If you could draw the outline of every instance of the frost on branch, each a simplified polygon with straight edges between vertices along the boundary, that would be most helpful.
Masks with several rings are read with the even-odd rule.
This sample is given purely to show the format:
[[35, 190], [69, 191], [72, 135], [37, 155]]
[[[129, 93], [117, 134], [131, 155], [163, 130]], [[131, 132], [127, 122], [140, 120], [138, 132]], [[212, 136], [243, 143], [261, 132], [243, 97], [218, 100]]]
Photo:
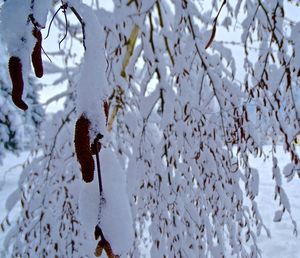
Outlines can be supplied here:
[[[298, 40], [298, 22], [295, 27], [285, 18], [283, 1], [214, 1], [204, 6], [198, 1], [114, 1], [113, 11], [106, 11], [98, 6], [96, 1], [88, 5], [76, 0], [62, 1], [67, 18], [74, 14], [81, 19], [66, 24], [58, 17], [53, 24], [61, 33], [69, 32], [61, 51], [51, 54], [63, 57], [66, 67], [62, 68], [55, 64], [44, 63], [45, 72], [59, 73], [59, 80], [67, 83], [68, 89], [54, 97], [54, 101], [65, 96], [64, 109], [43, 123], [42, 135], [33, 158], [24, 171], [18, 192], [23, 204], [22, 211], [15, 229], [11, 231], [8, 243], [13, 247], [15, 256], [27, 252], [31, 255], [64, 257], [91, 256], [105, 251], [114, 255], [142, 257], [145, 237], [150, 244], [149, 250], [151, 257], [259, 257], [261, 253], [257, 236], [269, 232], [262, 219], [257, 201], [261, 170], [253, 167], [252, 157], [273, 158], [272, 170], [275, 186], [275, 196], [280, 204], [273, 221], [279, 221], [286, 210], [296, 230], [296, 224], [291, 215], [292, 210], [283, 186], [282, 172], [289, 181], [299, 175], [299, 155], [294, 142], [300, 130], [297, 97], [299, 93]], [[82, 182], [79, 169], [87, 161], [94, 164], [94, 180], [88, 184]], [[281, 172], [277, 159], [276, 146], [281, 144], [290, 157], [290, 163]], [[224, 26], [229, 34], [239, 35], [235, 42], [225, 42], [220, 37]], [[103, 135], [100, 148], [91, 145], [99, 133]], [[84, 56], [78, 56], [78, 49], [72, 49], [74, 43], [80, 44]], [[272, 145], [271, 154], [265, 152], [264, 145]], [[94, 236], [95, 227], [101, 230], [103, 236]], [[33, 41], [32, 48], [37, 42], [30, 29], [28, 33]], [[235, 62], [237, 56], [242, 56], [243, 66]], [[44, 25], [38, 14], [34, 12], [35, 20]], [[98, 184], [101, 175], [103, 189], [102, 193]], [[73, 131], [75, 135], [75, 147], [73, 143]], [[53, 223], [53, 216], [59, 225]]]
[[[103, 30], [95, 14], [85, 5], [75, 5], [73, 6], [84, 21], [85, 45], [86, 49], [84, 55], [83, 65], [81, 69], [81, 74], [77, 86], [77, 112], [85, 115], [81, 115], [76, 124], [75, 135], [75, 146], [78, 159], [81, 164], [84, 181], [89, 182], [94, 179], [91, 177], [85, 177], [85, 173], [94, 173], [94, 163], [90, 147], [90, 135], [95, 139], [97, 132], [105, 135], [108, 112], [105, 102], [107, 87], [106, 77], [104, 73], [106, 64], [102, 47], [103, 45]], [[103, 236], [99, 243], [105, 242], [104, 249], [108, 252], [119, 255], [125, 254], [130, 250], [133, 238], [131, 214], [126, 191], [126, 181], [124, 171], [119, 167], [115, 155], [110, 150], [102, 149], [99, 156], [100, 164], [98, 178], [100, 186], [94, 203], [99, 204], [99, 228], [103, 231]], [[103, 204], [98, 201], [102, 198], [104, 198]], [[99, 35], [95, 35], [94, 31], [99, 31]], [[107, 243], [111, 247], [110, 251], [107, 247]], [[94, 154], [98, 155], [97, 151], [93, 151]], [[103, 193], [101, 192], [103, 185]]]
[[[103, 232], [105, 238], [110, 244], [114, 254], [121, 255], [125, 255], [131, 249], [133, 241], [133, 225], [130, 205], [129, 204], [127, 191], [126, 187], [127, 183], [125, 172], [121, 167], [114, 152], [108, 149], [104, 149], [100, 152], [101, 168], [103, 179], [103, 196], [105, 200], [103, 204], [100, 207], [99, 225]], [[110, 165], [114, 163], [114, 167]]]
[[86, 48], [82, 62], [80, 77], [77, 83], [77, 87], [76, 91], [77, 97], [77, 103], [76, 108], [78, 114], [83, 114], [90, 120], [91, 126], [91, 131], [90, 132], [93, 140], [99, 132], [103, 135], [105, 135], [106, 127], [106, 121], [103, 109], [103, 103], [107, 96], [107, 83], [105, 74], [106, 64], [104, 53], [103, 38], [103, 29], [93, 11], [87, 6], [83, 4], [78, 4], [76, 0], [70, 3], [70, 4], [74, 2], [74, 7], [84, 21], [85, 43]]

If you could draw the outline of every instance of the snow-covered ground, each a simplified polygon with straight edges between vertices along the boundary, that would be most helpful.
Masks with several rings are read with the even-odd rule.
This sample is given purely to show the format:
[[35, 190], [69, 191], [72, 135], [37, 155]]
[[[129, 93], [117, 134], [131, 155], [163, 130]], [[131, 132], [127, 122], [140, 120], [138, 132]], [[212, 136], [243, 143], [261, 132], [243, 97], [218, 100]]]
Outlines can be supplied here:
[[[17, 156], [11, 154], [7, 154], [6, 158], [5, 158], [2, 166], [0, 166], [0, 224], [5, 218], [7, 213], [6, 206], [6, 201], [9, 196], [12, 192], [17, 189], [19, 176], [22, 170], [22, 166], [28, 155], [28, 153], [22, 153], [21, 155]], [[0, 257], [3, 257], [3, 253], [4, 245], [3, 247], [4, 242], [5, 234], [9, 228], [5, 222], [4, 227], [5, 231], [3, 232], [0, 228]], [[15, 220], [20, 209], [19, 207], [15, 207], [11, 213], [8, 218], [11, 223]]]
[[[299, 258], [300, 256], [300, 201], [300, 178], [296, 177], [291, 182], [287, 183], [285, 177], [282, 178], [284, 188], [290, 200], [292, 213], [294, 219], [298, 225], [298, 238], [293, 233], [293, 225], [287, 213], [285, 213], [281, 222], [273, 222], [274, 214], [277, 209], [278, 211], [278, 200], [274, 201], [274, 187], [275, 183], [272, 179], [272, 163], [270, 158], [265, 162], [261, 159], [256, 160], [252, 159], [254, 166], [260, 170], [260, 184], [259, 195], [257, 201], [265, 223], [271, 232], [271, 240], [267, 236], [265, 232], [260, 236], [258, 241], [263, 252], [263, 257], [268, 258]], [[283, 153], [282, 148], [278, 148], [277, 152], [278, 164], [282, 171], [285, 164], [289, 163], [289, 156]]]
[[[293, 227], [289, 217], [286, 213], [280, 223], [273, 222], [274, 214], [278, 207], [278, 202], [274, 200], [274, 182], [272, 179], [272, 163], [270, 159], [265, 162], [261, 159], [252, 159], [252, 165], [260, 170], [260, 183], [259, 196], [257, 200], [266, 225], [270, 229], [272, 238], [268, 238], [264, 231], [258, 239], [258, 241], [263, 253], [263, 257], [268, 258], [300, 258], [300, 236], [297, 237], [293, 235]], [[16, 189], [18, 181], [18, 177], [21, 169], [20, 165], [15, 166], [16, 164], [20, 164], [26, 159], [26, 154], [24, 154], [19, 157], [8, 155], [4, 162], [4, 165], [0, 167], [0, 220], [4, 219], [6, 212], [5, 205], [5, 201], [8, 197], [10, 193]], [[289, 183], [283, 178], [284, 185], [290, 201], [292, 208], [293, 217], [298, 224], [298, 228], [300, 231], [300, 180], [297, 176], [293, 181]], [[282, 150], [278, 147], [278, 161], [281, 169], [289, 162], [288, 155], [285, 155]], [[4, 249], [3, 248], [4, 235], [2, 231], [0, 234], [0, 250]], [[9, 217], [12, 221], [17, 214], [18, 209], [15, 209], [13, 214]]]

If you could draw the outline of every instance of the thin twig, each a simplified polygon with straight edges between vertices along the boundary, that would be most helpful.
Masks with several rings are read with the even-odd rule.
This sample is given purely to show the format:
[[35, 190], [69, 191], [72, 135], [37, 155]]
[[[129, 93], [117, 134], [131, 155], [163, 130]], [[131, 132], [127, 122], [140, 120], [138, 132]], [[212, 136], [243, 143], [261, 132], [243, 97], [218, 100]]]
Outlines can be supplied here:
[[[164, 35], [163, 35], [165, 46], [171, 61], [171, 62], [174, 67], [175, 62], [173, 57], [169, 46], [167, 37]], [[160, 25], [162, 29], [164, 26], [164, 24], [162, 15], [160, 5], [158, 1], [156, 1], [156, 5], [158, 13]]]
[[80, 23], [82, 28], [83, 40], [83, 45], [85, 50], [86, 50], [85, 39], [85, 23], [82, 18], [77, 11], [72, 5], [70, 8]]
[[56, 12], [54, 14], [50, 22], [47, 33], [46, 37], [43, 39], [47, 39], [49, 36], [51, 27], [55, 17], [58, 13], [63, 7], [64, 6], [60, 6]]
[[65, 21], [65, 33], [63, 37], [59, 42], [59, 48], [60, 50], [60, 46], [62, 42], [66, 39], [68, 31], [68, 23], [67, 19], [66, 10], [67, 6], [63, 8], [62, 7]]
[[98, 134], [94, 140], [94, 141], [92, 145], [92, 150], [96, 156], [97, 171], [98, 175], [98, 180], [99, 186], [100, 196], [102, 196], [103, 190], [102, 180], [101, 173], [100, 161], [99, 157], [99, 153], [101, 149], [101, 142], [100, 144], [99, 140], [104, 137], [100, 134]]

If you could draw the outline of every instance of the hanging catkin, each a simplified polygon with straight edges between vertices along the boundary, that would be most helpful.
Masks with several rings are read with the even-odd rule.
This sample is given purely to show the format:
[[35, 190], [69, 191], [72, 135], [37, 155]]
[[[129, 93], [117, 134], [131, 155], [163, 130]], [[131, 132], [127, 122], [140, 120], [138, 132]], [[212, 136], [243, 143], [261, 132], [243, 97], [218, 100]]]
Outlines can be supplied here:
[[15, 56], [11, 56], [13, 57], [10, 57], [8, 66], [9, 68], [9, 73], [11, 78], [12, 84], [12, 99], [15, 105], [19, 108], [25, 111], [28, 107], [27, 105], [22, 99], [23, 92], [24, 86], [22, 71], [22, 64], [20, 58]]
[[36, 28], [34, 28], [32, 32], [33, 35], [36, 39], [37, 40], [32, 53], [32, 62], [34, 69], [36, 77], [41, 78], [43, 75], [43, 67], [41, 51], [42, 49], [42, 36], [40, 30], [39, 30]]
[[82, 176], [83, 180], [88, 183], [89, 182], [93, 181], [94, 175], [94, 170], [95, 168], [94, 161], [90, 147], [90, 140], [89, 133], [90, 121], [83, 115], [81, 115], [77, 121], [75, 127], [75, 135], [74, 139], [76, 156], [81, 166]]

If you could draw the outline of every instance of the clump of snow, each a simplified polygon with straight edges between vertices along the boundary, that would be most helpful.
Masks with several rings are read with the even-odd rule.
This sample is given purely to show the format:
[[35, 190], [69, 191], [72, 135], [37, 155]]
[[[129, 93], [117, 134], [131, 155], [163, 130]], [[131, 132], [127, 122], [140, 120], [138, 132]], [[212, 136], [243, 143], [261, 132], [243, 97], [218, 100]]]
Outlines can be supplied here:
[[99, 224], [107, 241], [109, 242], [115, 254], [120, 255], [126, 254], [130, 249], [132, 247], [134, 235], [133, 230], [133, 224], [128, 197], [126, 189], [126, 178], [124, 170], [122, 169], [114, 152], [108, 149], [102, 149], [100, 153], [101, 169], [103, 188], [103, 195], [105, 199], [105, 203], [102, 206], [100, 212], [100, 220]]
[[[19, 52], [22, 51], [22, 48], [27, 45], [28, 38], [27, 40], [28, 25], [27, 21], [30, 8], [30, 2], [25, 0], [11, 0], [5, 2], [2, 7], [1, 12], [1, 33], [3, 38], [7, 44], [8, 50], [11, 55], [15, 55], [19, 56]], [[14, 18], [18, 16], [18, 19]]]
[[77, 113], [80, 115], [84, 113], [91, 122], [92, 129], [96, 134], [100, 131], [104, 136], [106, 129], [105, 117], [103, 109], [103, 102], [107, 96], [107, 83], [105, 74], [106, 64], [104, 53], [104, 31], [95, 14], [90, 8], [83, 4], [79, 4], [75, 1], [70, 1], [71, 6], [73, 4], [75, 9], [79, 13], [85, 24], [84, 29], [85, 42], [86, 49], [82, 66], [79, 80], [77, 84]]
[[[96, 175], [93, 182], [85, 185], [80, 198], [80, 217], [86, 233], [85, 239], [89, 242], [86, 247], [93, 251], [96, 246], [93, 233], [95, 227], [98, 223], [106, 239], [110, 244], [114, 253], [119, 255], [126, 254], [133, 244], [133, 225], [128, 196], [126, 190], [126, 180], [125, 173], [122, 169], [114, 153], [111, 150], [105, 149], [100, 150], [100, 157], [103, 191], [103, 195], [105, 202], [100, 204], [101, 198]], [[68, 1], [69, 6], [74, 7], [84, 21], [84, 43], [86, 47], [81, 69], [80, 77], [77, 86], [77, 112], [79, 115], [83, 114], [91, 121], [91, 128], [90, 133], [92, 138], [99, 132], [105, 135], [106, 129], [105, 117], [103, 109], [103, 101], [108, 97], [108, 91], [106, 78], [105, 74], [106, 64], [104, 53], [104, 33], [103, 28], [92, 10], [84, 4], [74, 1]], [[99, 221], [96, 219], [99, 213]]]
[[50, 9], [52, 5], [52, 1], [39, 0], [35, 0], [32, 7], [33, 9], [33, 16], [36, 22], [38, 22], [38, 24], [44, 28], [46, 26], [47, 16]]
[[97, 242], [94, 238], [94, 229], [98, 222], [99, 204], [100, 197], [99, 190], [96, 176], [91, 183], [85, 184], [87, 183], [82, 183], [82, 187], [80, 192], [79, 201], [79, 217], [81, 225], [84, 230], [84, 236], [82, 251], [85, 253], [89, 253], [92, 258]]
[[133, 230], [133, 223], [128, 196], [126, 189], [126, 178], [125, 173], [122, 169], [113, 151], [106, 149], [100, 150], [101, 174], [103, 189], [103, 196], [105, 200], [104, 203], [100, 194], [98, 182], [98, 175], [95, 175], [93, 182], [86, 184], [85, 182], [82, 186], [79, 201], [79, 216], [81, 225], [84, 229], [83, 252], [87, 252], [92, 256], [96, 246], [97, 246], [97, 242], [94, 238], [94, 231], [97, 224], [100, 226], [105, 238], [110, 244], [114, 253], [120, 255], [127, 254], [131, 247], [132, 247], [134, 235]]
[[294, 48], [295, 52], [295, 67], [296, 69], [300, 69], [300, 41], [299, 37], [300, 29], [300, 22], [298, 22], [292, 29], [291, 36], [291, 40], [294, 42], [295, 46]]

